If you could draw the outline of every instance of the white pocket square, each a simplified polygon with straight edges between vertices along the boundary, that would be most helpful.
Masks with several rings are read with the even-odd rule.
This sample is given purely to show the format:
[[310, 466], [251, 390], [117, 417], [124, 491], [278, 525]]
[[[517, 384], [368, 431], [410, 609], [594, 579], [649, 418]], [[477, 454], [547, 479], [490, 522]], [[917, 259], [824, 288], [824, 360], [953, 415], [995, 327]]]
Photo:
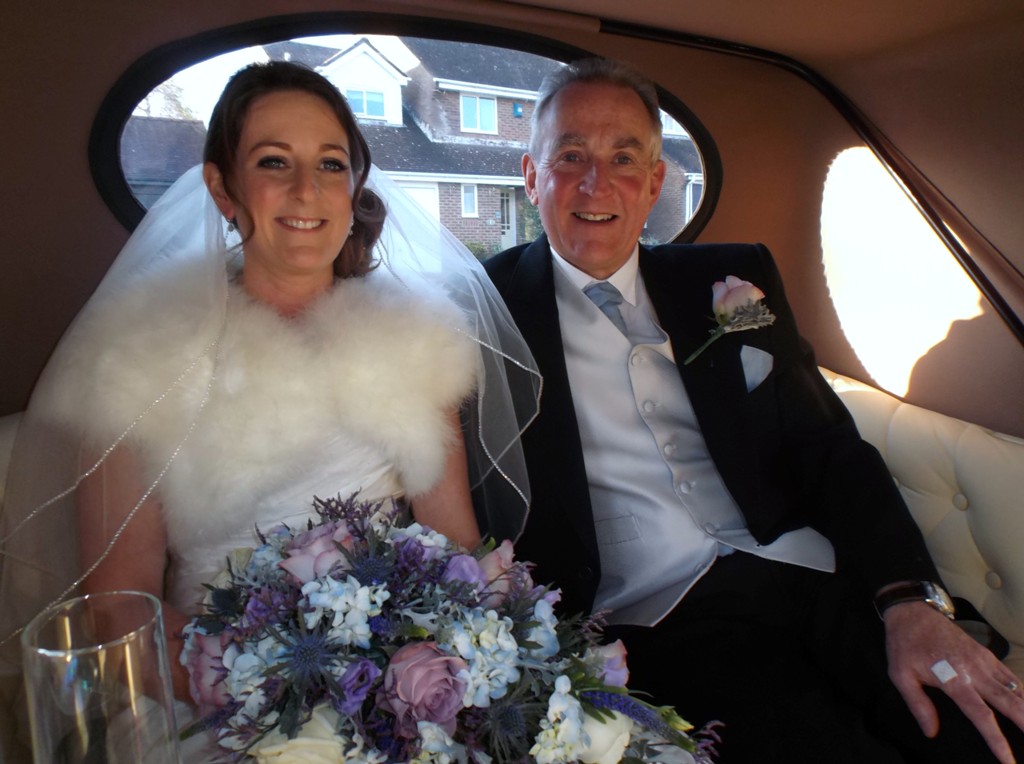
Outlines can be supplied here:
[[757, 348], [749, 346], [743, 346], [740, 353], [741, 361], [745, 378], [747, 391], [750, 392], [763, 382], [773, 368], [773, 355]]

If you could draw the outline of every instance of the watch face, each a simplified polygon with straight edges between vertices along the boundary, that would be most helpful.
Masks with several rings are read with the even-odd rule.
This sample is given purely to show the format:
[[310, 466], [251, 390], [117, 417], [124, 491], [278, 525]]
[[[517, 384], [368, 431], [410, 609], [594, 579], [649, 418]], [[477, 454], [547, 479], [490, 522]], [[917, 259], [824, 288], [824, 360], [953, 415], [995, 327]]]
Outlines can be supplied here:
[[926, 601], [930, 603], [944, 614], [951, 618], [954, 616], [954, 607], [951, 599], [947, 592], [941, 587], [931, 582], [923, 582], [926, 593]]

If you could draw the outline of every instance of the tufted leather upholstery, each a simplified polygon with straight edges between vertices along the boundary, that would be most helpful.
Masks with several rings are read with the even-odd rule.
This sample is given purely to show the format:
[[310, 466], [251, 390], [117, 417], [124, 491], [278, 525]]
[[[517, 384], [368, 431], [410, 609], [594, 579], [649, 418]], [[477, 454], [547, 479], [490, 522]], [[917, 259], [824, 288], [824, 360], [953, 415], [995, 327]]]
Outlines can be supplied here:
[[924, 535], [930, 551], [951, 594], [968, 600], [1011, 644], [1006, 662], [1019, 676], [1024, 674], [1024, 441], [906, 403], [882, 391], [825, 369], [820, 370], [851, 412], [863, 437], [880, 451]]

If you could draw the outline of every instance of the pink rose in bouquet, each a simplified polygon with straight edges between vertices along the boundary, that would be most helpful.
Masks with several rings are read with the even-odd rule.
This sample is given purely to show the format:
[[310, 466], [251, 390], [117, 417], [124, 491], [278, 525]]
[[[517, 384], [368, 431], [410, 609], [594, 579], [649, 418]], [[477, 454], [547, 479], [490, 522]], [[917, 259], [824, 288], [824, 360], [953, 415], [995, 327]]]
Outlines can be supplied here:
[[225, 631], [217, 635], [210, 635], [197, 633], [186, 643], [181, 662], [186, 666], [189, 676], [189, 688], [191, 696], [203, 715], [226, 705], [231, 700], [224, 681], [227, 672], [224, 666], [224, 652], [230, 641], [230, 634]]
[[306, 583], [326, 574], [336, 565], [345, 565], [347, 559], [339, 546], [350, 550], [354, 544], [347, 526], [340, 522], [331, 522], [311, 529], [297, 535], [287, 551], [288, 559], [279, 563], [280, 567], [286, 570], [302, 583]]
[[424, 721], [435, 723], [451, 736], [456, 730], [456, 716], [463, 706], [463, 698], [467, 684], [459, 675], [469, 670], [467, 664], [460, 658], [445, 654], [433, 642], [425, 641], [405, 645], [395, 652], [386, 670], [378, 705], [396, 715], [395, 731], [400, 737], [415, 738], [418, 734], [417, 722]]
[[612, 643], [591, 648], [594, 654], [604, 661], [601, 676], [606, 685], [614, 687], [625, 687], [628, 681], [629, 673], [626, 657], [627, 655], [626, 648], [620, 639]]
[[509, 576], [510, 572], [515, 566], [513, 545], [511, 541], [505, 540], [502, 544], [482, 557], [479, 562], [487, 583], [486, 589], [491, 595], [486, 598], [488, 604], [492, 606], [499, 605], [504, 602], [511, 588], [512, 582]]

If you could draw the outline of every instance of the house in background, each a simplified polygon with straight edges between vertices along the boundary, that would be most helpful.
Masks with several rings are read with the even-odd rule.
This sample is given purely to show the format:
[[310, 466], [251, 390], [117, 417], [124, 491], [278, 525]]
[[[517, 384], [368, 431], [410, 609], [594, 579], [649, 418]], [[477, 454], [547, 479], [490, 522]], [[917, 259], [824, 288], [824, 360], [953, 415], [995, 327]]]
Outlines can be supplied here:
[[508, 59], [508, 51], [473, 44], [402, 38], [381, 51], [371, 39], [363, 38], [322, 65], [319, 70], [345, 94], [359, 119], [376, 164], [480, 257], [524, 241], [525, 229], [523, 183], [520, 168], [529, 133], [529, 121], [538, 86], [547, 72], [561, 64], [532, 54], [516, 53], [514, 62]]
[[[536, 92], [545, 75], [563, 64], [537, 55], [483, 45], [418, 38], [360, 36], [286, 41], [263, 46], [261, 53], [266, 59], [296, 61], [317, 69], [344, 93], [369, 144], [374, 162], [480, 258], [520, 242], [532, 240], [540, 233], [539, 216], [525, 196], [520, 161], [527, 147]], [[136, 115], [129, 120], [122, 137], [122, 164], [136, 197], [146, 206], [189, 166], [201, 160], [202, 123]], [[699, 155], [690, 138], [674, 120], [667, 118], [663, 156], [668, 166], [664, 192], [650, 218], [644, 241], [668, 241], [676, 235], [699, 203], [703, 177]], [[344, 45], [330, 48], [323, 40], [341, 41]]]
[[121, 161], [125, 176], [136, 198], [147, 210], [186, 171], [201, 161], [206, 129], [202, 121], [193, 119], [143, 116], [133, 116], [127, 122], [121, 136]]

